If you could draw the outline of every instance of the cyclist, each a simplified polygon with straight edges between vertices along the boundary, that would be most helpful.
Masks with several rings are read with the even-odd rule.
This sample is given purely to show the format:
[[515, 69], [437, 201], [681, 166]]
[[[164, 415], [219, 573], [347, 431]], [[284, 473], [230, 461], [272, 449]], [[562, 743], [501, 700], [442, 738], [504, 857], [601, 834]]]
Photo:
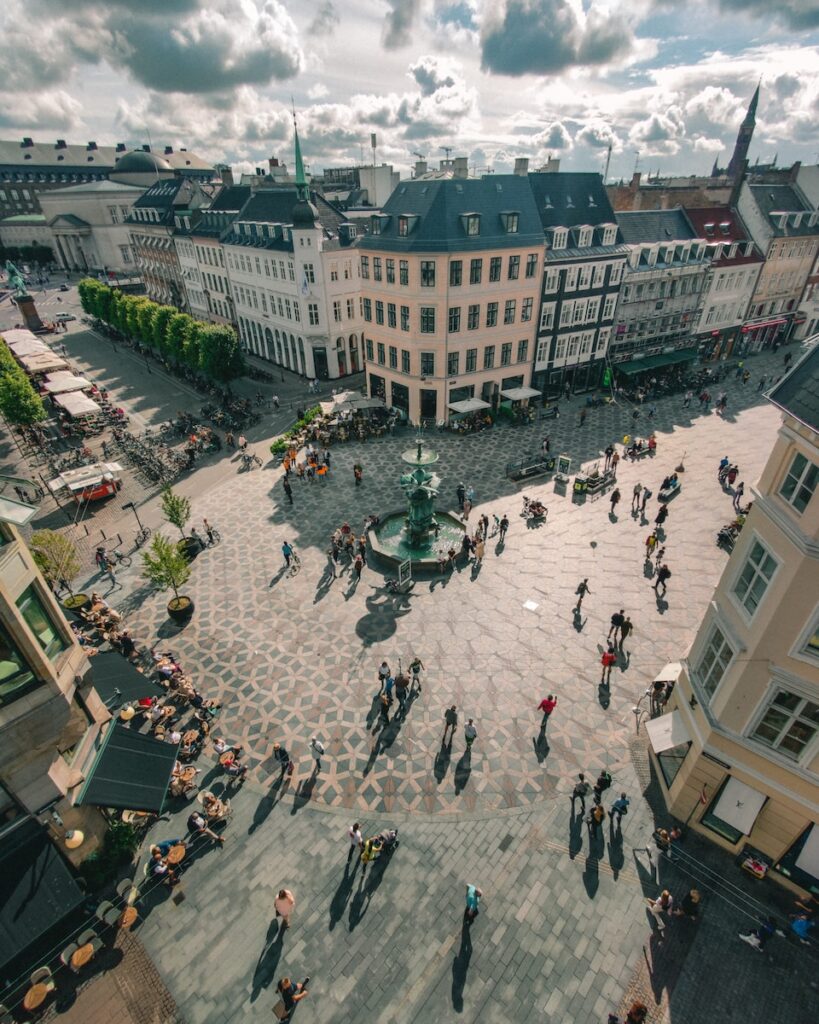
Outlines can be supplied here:
[[214, 532], [207, 519], [203, 517], [203, 524], [206, 534], [208, 538], [208, 545], [212, 546], [215, 542]]

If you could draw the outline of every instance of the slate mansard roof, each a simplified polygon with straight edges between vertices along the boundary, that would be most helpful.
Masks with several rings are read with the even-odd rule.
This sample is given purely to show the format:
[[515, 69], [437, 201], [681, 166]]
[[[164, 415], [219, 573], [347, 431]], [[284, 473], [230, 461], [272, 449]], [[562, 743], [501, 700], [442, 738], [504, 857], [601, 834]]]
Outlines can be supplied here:
[[807, 426], [819, 435], [819, 344], [815, 344], [807, 354], [802, 357], [785, 377], [767, 396], [772, 403]]
[[693, 240], [698, 237], [680, 207], [670, 210], [633, 212], [629, 211], [617, 212], [615, 216], [625, 243], [632, 245], [662, 242]]
[[[261, 188], [251, 193], [250, 197], [221, 236], [223, 244], [293, 252], [292, 240], [284, 237], [284, 228], [293, 226], [294, 209], [299, 205], [298, 193], [295, 185], [275, 188]], [[323, 246], [324, 250], [345, 246], [353, 236], [346, 235], [342, 226], [348, 224], [341, 210], [315, 192], [310, 192], [310, 203], [317, 213], [317, 225], [324, 232]], [[314, 226], [304, 223], [294, 227]]]

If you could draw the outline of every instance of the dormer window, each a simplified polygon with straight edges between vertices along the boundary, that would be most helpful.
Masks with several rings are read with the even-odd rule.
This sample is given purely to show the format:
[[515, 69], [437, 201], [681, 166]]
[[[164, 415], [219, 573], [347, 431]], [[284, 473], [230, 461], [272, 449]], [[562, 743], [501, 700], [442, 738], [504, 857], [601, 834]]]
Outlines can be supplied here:
[[574, 204], [571, 196], [569, 195], [568, 194], [566, 201], [566, 205], [568, 209], [572, 209], [574, 208]]
[[793, 227], [799, 227], [801, 223], [802, 217], [802, 212], [797, 212], [793, 214]]
[[555, 250], [565, 249], [567, 244], [568, 234], [568, 230], [565, 228], [556, 228], [553, 230], [552, 243], [552, 248]]
[[731, 227], [730, 222], [721, 222], [719, 226], [722, 235], [727, 237], [730, 233], [730, 229]]
[[519, 212], [502, 212], [500, 215], [503, 226], [506, 233], [518, 233], [519, 227]]
[[398, 236], [404, 237], [408, 235], [410, 231], [410, 218], [407, 216], [400, 216], [398, 219]]
[[611, 245], [615, 244], [617, 231], [617, 225], [605, 225], [603, 228], [603, 234], [602, 245]]
[[707, 237], [714, 237], [715, 231], [715, 225], [712, 221], [704, 225], [705, 231]]
[[589, 208], [594, 208], [596, 207], [596, 203], [594, 197], [590, 194], [588, 198], [588, 204]]
[[371, 233], [374, 235], [380, 235], [383, 229], [389, 222], [389, 215], [376, 214], [371, 217]]
[[587, 247], [592, 244], [593, 230], [591, 226], [583, 226], [578, 229], [578, 243], [579, 247]]
[[481, 215], [478, 213], [467, 213], [461, 215], [461, 221], [467, 236], [476, 236], [480, 234], [480, 223]]
[[544, 198], [544, 203], [545, 209], [553, 209], [553, 204], [549, 195], [547, 194]]

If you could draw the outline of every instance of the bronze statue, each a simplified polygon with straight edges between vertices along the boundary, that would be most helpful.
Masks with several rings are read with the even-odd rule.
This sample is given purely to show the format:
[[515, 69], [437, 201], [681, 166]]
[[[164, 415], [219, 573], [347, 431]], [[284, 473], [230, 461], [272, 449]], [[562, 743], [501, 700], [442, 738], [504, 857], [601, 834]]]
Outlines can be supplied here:
[[26, 295], [28, 290], [22, 275], [13, 262], [6, 260], [5, 268], [9, 287], [16, 289], [16, 294], [20, 296]]

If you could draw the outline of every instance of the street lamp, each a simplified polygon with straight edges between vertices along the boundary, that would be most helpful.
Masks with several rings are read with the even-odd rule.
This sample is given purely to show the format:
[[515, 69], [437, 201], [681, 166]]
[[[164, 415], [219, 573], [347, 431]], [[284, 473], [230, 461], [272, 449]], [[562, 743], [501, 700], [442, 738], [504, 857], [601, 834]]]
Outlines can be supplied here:
[[132, 501], [126, 503], [122, 506], [123, 510], [131, 510], [134, 514], [138, 525], [139, 531], [138, 537], [143, 540], [148, 537], [149, 532], [142, 524], [135, 505]]

